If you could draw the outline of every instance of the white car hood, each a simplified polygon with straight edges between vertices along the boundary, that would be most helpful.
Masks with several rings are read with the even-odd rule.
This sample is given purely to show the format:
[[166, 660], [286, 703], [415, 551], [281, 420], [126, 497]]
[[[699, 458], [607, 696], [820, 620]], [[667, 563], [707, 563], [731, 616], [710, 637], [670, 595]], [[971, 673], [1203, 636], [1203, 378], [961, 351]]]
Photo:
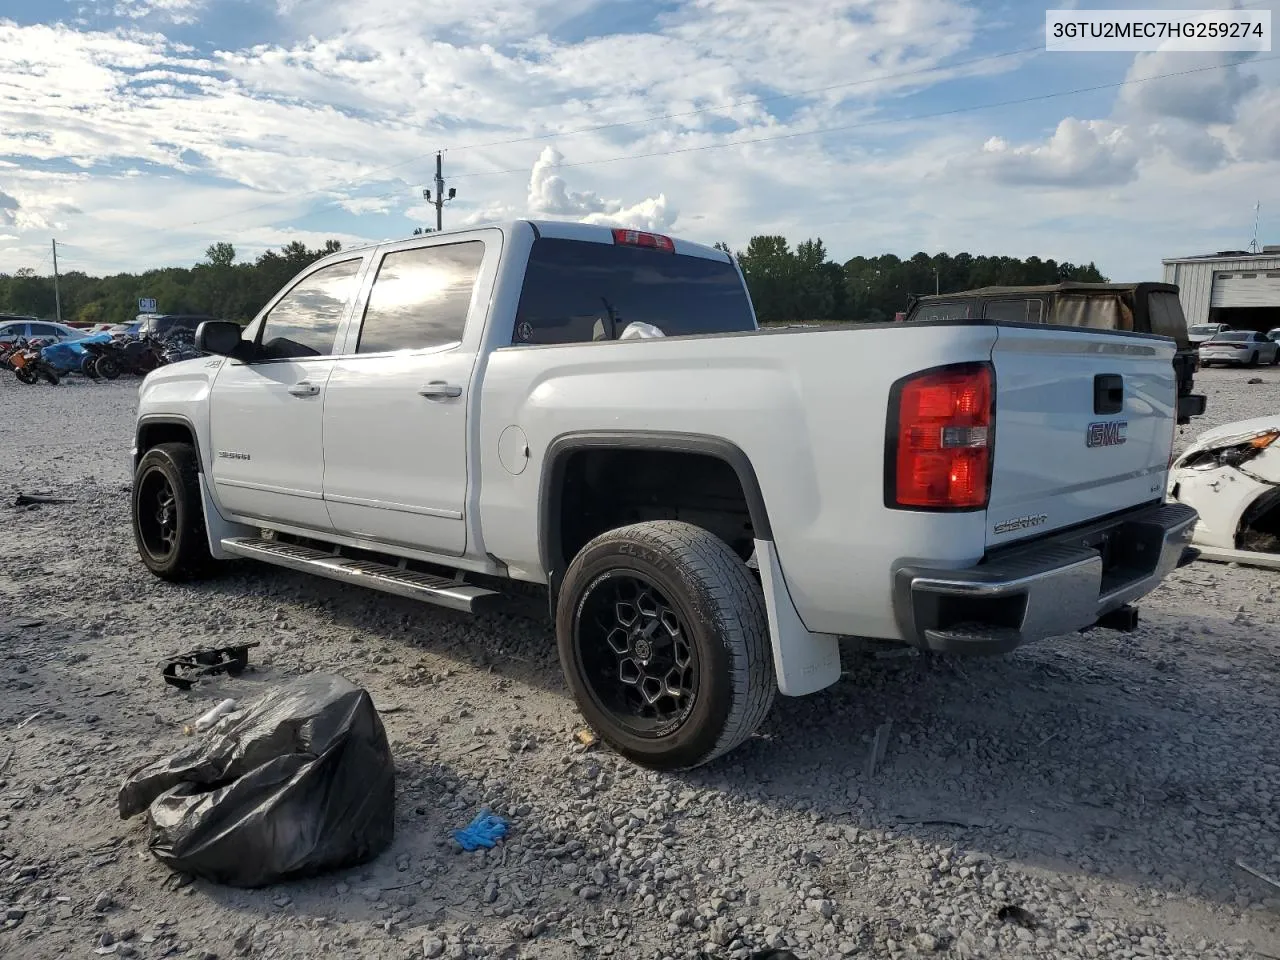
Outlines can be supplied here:
[[1202, 433], [1196, 439], [1180, 456], [1178, 460], [1183, 460], [1190, 454], [1208, 449], [1241, 443], [1261, 434], [1280, 430], [1280, 413], [1231, 423]]

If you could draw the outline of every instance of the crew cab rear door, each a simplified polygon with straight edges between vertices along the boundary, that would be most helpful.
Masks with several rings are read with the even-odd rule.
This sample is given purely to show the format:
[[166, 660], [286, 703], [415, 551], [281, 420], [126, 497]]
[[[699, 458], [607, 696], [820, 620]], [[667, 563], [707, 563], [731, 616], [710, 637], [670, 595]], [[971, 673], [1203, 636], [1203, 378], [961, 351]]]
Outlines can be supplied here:
[[990, 547], [1080, 524], [1162, 498], [1165, 487], [1175, 424], [1176, 386], [1172, 360], [1177, 345], [1163, 337], [1050, 326], [1001, 325], [992, 354], [997, 387], [992, 484], [988, 510], [987, 542]]
[[330, 375], [324, 408], [324, 497], [336, 531], [350, 537], [460, 556], [467, 547], [468, 425], [479, 400], [472, 388], [484, 323], [503, 245], [500, 230], [486, 229], [464, 234], [405, 242], [382, 249], [367, 273], [366, 292], [350, 325], [345, 346]]

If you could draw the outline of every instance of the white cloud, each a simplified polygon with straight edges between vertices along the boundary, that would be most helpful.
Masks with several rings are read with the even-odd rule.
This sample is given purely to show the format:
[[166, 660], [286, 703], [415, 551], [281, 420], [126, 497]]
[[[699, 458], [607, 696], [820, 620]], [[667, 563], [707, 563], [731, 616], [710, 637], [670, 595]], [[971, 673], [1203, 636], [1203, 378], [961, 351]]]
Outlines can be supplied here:
[[[0, 223], [12, 226], [16, 222], [18, 209], [20, 205], [16, 198], [0, 190]], [[14, 239], [12, 236], [5, 239]]]
[[197, 10], [203, 5], [203, 0], [115, 0], [112, 9], [115, 16], [136, 19], [152, 17], [160, 18], [178, 24], [195, 22]]
[[564, 178], [553, 171], [564, 159], [557, 149], [549, 146], [543, 149], [531, 171], [526, 208], [529, 215], [576, 219], [589, 223], [611, 224], [649, 230], [667, 230], [679, 215], [669, 204], [664, 193], [629, 205], [617, 200], [608, 200], [591, 191], [571, 191]]
[[1000, 137], [989, 138], [978, 155], [967, 161], [973, 168], [1004, 184], [1070, 187], [1075, 186], [1112, 186], [1127, 183], [1136, 177], [1138, 151], [1124, 127], [1102, 121], [1082, 121], [1069, 117], [1059, 123], [1053, 135], [1043, 143], [1012, 145]]
[[1192, 53], [1181, 51], [1157, 51], [1137, 54], [1125, 78], [1131, 84], [1121, 89], [1117, 103], [1118, 113], [1140, 118], [1180, 120], [1199, 125], [1232, 123], [1241, 101], [1258, 87], [1259, 79], [1237, 64], [1243, 59], [1240, 53]]

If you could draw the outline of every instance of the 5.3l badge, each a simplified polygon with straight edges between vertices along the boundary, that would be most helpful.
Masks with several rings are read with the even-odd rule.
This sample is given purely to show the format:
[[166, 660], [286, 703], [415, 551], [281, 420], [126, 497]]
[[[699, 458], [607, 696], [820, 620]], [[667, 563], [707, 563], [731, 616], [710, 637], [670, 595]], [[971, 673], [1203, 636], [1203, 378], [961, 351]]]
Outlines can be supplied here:
[[1126, 441], [1128, 421], [1104, 421], [1089, 423], [1086, 434], [1086, 446], [1090, 448], [1123, 445]]

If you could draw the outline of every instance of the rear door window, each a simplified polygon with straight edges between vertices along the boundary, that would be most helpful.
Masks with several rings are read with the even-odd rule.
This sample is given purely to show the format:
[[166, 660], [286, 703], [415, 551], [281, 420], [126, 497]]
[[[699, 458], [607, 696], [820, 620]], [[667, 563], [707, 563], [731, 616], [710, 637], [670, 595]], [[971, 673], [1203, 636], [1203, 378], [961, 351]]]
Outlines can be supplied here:
[[1043, 322], [1043, 301], [1037, 298], [1020, 298], [1014, 299], [989, 301], [984, 305], [984, 318], [1005, 322], [1036, 323]]
[[755, 330], [752, 309], [739, 273], [732, 263], [660, 250], [594, 242], [542, 237], [533, 243], [512, 336], [512, 344], [564, 344], [616, 339], [632, 321], [652, 324], [668, 336], [720, 333]]
[[305, 277], [271, 308], [262, 326], [260, 341], [271, 359], [331, 355], [335, 343], [337, 331], [348, 303], [355, 290], [355, 282], [362, 261], [358, 258], [329, 265]]
[[913, 322], [926, 322], [947, 321], [959, 319], [969, 319], [972, 315], [972, 303], [968, 301], [945, 301], [941, 302], [930, 302], [920, 304], [908, 319]]
[[385, 255], [378, 269], [365, 312], [356, 352], [361, 354], [431, 347], [461, 342], [484, 252], [484, 244], [479, 240], [391, 252]]

